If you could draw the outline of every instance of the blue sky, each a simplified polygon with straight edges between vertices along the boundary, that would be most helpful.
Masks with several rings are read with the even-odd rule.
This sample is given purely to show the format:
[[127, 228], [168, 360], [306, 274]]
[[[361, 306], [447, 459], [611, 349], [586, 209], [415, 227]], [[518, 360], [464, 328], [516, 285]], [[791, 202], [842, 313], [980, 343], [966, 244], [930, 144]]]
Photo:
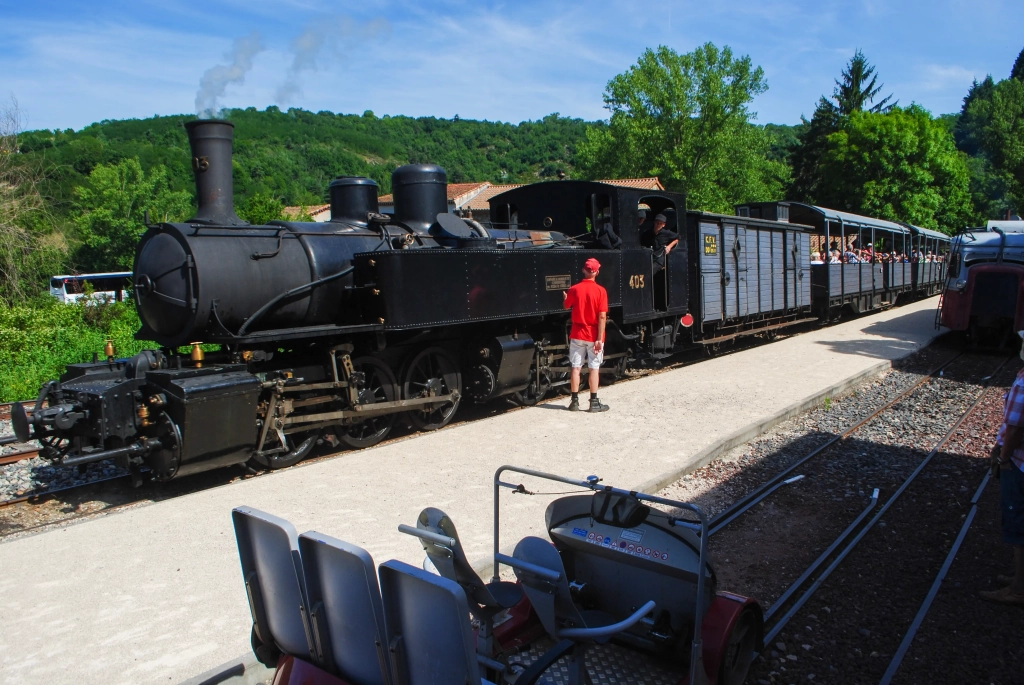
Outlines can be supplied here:
[[[770, 89], [753, 102], [760, 123], [797, 123], [801, 114], [810, 115], [820, 94], [831, 93], [834, 80], [857, 47], [863, 49], [901, 105], [916, 101], [935, 113], [956, 112], [973, 78], [1005, 78], [1024, 43], [1024, 3], [1019, 0], [864, 0], [844, 2], [793, 0], [646, 0], [474, 2], [454, 0], [327, 2], [319, 0], [282, 0], [31, 2], [0, 0], [0, 97], [16, 96], [29, 128], [79, 128], [97, 120], [195, 112], [200, 80], [214, 66], [212, 85], [224, 83], [218, 106], [263, 108], [273, 104], [339, 112], [449, 116], [517, 122], [555, 112], [590, 119], [605, 118], [601, 93], [608, 80], [634, 62], [645, 48], [664, 44], [683, 53], [706, 41], [730, 46], [764, 68]], [[242, 47], [241, 60], [232, 57], [236, 44]]]

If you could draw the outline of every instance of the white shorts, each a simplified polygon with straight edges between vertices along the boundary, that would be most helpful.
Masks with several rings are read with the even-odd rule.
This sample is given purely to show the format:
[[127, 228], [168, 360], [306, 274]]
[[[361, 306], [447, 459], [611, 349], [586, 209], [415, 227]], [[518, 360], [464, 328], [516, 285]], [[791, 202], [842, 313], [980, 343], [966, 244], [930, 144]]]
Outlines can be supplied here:
[[603, 347], [601, 352], [595, 352], [594, 347], [594, 343], [575, 339], [570, 339], [569, 348], [569, 357], [571, 368], [582, 368], [585, 356], [587, 360], [587, 364], [590, 369], [599, 369], [603, 361]]

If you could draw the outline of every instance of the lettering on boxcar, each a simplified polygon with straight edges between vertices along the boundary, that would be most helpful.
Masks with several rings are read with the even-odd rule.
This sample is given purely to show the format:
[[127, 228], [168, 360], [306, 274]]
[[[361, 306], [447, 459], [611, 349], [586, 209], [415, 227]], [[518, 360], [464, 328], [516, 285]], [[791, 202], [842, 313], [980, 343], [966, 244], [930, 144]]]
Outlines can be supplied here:
[[717, 255], [718, 251], [717, 246], [717, 236], [708, 234], [704, 236], [704, 254], [707, 256], [712, 256]]
[[632, 289], [643, 289], [645, 286], [645, 275], [640, 274], [630, 276], [629, 281], [629, 287]]
[[546, 291], [552, 291], [565, 290], [571, 287], [571, 279], [570, 275], [550, 275], [545, 277]]

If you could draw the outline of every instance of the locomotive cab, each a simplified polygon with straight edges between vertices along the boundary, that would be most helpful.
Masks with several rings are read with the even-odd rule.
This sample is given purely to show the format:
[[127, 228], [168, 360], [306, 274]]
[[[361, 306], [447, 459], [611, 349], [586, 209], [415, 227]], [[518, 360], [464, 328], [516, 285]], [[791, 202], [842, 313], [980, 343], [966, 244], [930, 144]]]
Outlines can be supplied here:
[[[603, 265], [597, 281], [608, 289], [612, 317], [620, 324], [630, 324], [657, 316], [687, 314], [689, 297], [686, 235], [679, 231], [679, 217], [685, 216], [686, 204], [684, 195], [663, 191], [659, 192], [601, 182], [579, 181], [556, 181], [527, 185], [498, 195], [490, 199], [492, 223], [496, 226], [560, 231], [582, 249], [600, 251], [593, 254]], [[680, 242], [669, 255], [664, 270], [656, 263], [659, 259], [650, 236], [656, 214], [663, 214], [667, 220], [666, 228], [679, 233]], [[570, 281], [578, 280], [579, 268], [568, 273]]]

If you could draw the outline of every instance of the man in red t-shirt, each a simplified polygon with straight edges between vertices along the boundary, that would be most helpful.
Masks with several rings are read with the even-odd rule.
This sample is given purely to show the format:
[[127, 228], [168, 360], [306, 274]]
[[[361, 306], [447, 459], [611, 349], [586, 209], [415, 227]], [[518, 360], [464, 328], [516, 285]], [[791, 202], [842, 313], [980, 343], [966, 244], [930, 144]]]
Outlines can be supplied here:
[[608, 307], [608, 298], [606, 289], [596, 283], [596, 277], [600, 269], [600, 264], [596, 258], [589, 258], [583, 268], [584, 279], [564, 293], [564, 307], [572, 310], [572, 323], [569, 346], [569, 358], [572, 369], [571, 378], [572, 397], [568, 410], [580, 411], [578, 397], [583, 361], [585, 356], [589, 368], [590, 412], [603, 412], [609, 410], [608, 406], [601, 403], [597, 395], [599, 384], [599, 370], [603, 361], [604, 341]]

